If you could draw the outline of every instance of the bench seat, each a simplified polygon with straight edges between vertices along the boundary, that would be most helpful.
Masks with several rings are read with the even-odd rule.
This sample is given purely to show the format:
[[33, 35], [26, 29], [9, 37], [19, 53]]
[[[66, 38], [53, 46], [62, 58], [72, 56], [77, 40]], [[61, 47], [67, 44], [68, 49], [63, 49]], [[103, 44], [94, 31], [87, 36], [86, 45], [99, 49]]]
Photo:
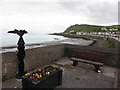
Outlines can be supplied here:
[[70, 59], [71, 60], [73, 61], [73, 66], [75, 66], [79, 63], [77, 62], [81, 62], [86, 63], [94, 65], [95, 69], [96, 72], [100, 72], [101, 74], [100, 66], [103, 66], [104, 62], [103, 64], [105, 57], [106, 56], [102, 53], [97, 52], [93, 51], [77, 50], [73, 50], [72, 55]]
[[70, 60], [75, 61], [86, 63], [96, 65], [103, 66], [103, 63], [91, 61], [78, 58], [71, 57]]

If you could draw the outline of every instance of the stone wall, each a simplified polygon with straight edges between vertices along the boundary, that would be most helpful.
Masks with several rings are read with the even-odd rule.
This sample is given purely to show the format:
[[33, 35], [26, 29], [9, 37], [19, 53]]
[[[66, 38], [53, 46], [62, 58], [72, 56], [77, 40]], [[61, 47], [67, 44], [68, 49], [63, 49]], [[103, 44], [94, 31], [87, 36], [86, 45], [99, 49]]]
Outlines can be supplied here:
[[118, 48], [115, 49], [111, 48], [104, 48], [98, 47], [84, 46], [83, 46], [69, 45], [65, 45], [65, 56], [67, 57], [71, 57], [72, 51], [74, 49], [87, 50], [98, 52], [106, 54], [105, 55], [105, 57], [104, 64], [110, 66], [114, 67], [118, 67], [120, 64], [119, 63], [120, 61], [119, 56], [120, 54]]
[[[62, 57], [64, 57], [64, 45], [56, 45], [54, 46], [50, 46], [35, 48], [31, 49], [27, 49], [26, 51], [26, 55], [24, 60], [25, 62], [25, 69], [26, 71], [30, 71], [36, 68], [38, 68], [44, 65], [49, 64]], [[16, 57], [17, 52], [10, 52], [6, 53], [3, 53], [2, 56], [2, 74], [3, 80], [8, 79], [14, 77], [15, 77], [15, 76], [17, 72], [18, 61], [17, 56]]]

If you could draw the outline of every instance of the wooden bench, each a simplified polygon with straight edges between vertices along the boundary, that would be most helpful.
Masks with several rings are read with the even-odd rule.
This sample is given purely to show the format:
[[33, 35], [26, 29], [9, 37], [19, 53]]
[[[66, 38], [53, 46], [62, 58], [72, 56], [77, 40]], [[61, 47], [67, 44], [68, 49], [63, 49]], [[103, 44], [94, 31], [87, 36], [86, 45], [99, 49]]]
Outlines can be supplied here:
[[96, 72], [101, 73], [100, 66], [103, 66], [103, 63], [105, 56], [104, 54], [97, 52], [91, 51], [77, 50], [73, 50], [72, 57], [69, 59], [73, 61], [73, 66], [75, 66], [79, 63], [77, 62], [81, 62], [86, 63], [94, 65], [95, 69]]

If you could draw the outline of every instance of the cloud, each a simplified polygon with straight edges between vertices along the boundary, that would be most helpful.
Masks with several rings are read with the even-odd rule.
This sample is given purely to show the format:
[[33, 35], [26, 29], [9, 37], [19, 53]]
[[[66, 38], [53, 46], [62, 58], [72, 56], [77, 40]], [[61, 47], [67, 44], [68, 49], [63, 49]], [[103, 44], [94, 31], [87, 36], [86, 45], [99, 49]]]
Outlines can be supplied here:
[[75, 15], [78, 14], [80, 15], [81, 14], [84, 12], [86, 7], [85, 8], [86, 5], [82, 2], [59, 2], [60, 6], [61, 4], [62, 9], [66, 11], [67, 13]]
[[69, 14], [78, 15], [85, 18], [85, 17], [89, 20], [87, 21], [93, 23], [98, 24], [108, 24], [117, 23], [118, 17], [118, 4], [117, 0], [113, 0], [113, 1], [111, 0], [107, 1], [109, 0], [104, 1], [100, 0], [100, 1], [91, 0], [88, 2], [85, 1], [81, 2], [62, 2], [61, 4], [64, 8]]
[[103, 24], [107, 23], [108, 24], [113, 23], [117, 23], [118, 17], [118, 3], [103, 2], [103, 3], [92, 4], [88, 5], [88, 11], [89, 9], [88, 16], [90, 19], [91, 20], [95, 23]]
[[3, 19], [2, 24], [3, 28], [5, 28], [7, 27], [12, 29], [17, 27], [20, 28], [27, 28], [33, 30], [33, 28], [34, 28], [39, 31], [39, 30], [54, 31], [59, 30], [63, 31], [68, 27], [71, 25], [76, 24], [98, 24], [102, 25], [111, 24], [116, 24], [118, 19], [118, 4], [117, 0], [76, 0], [52, 0], [50, 3], [50, 0], [9, 0], [2, 0], [0, 4], [2, 12], [2, 14], [1, 14]]
[[[2, 4], [2, 14], [7, 16], [14, 15], [29, 15], [27, 16], [31, 15], [29, 16], [33, 15], [37, 15], [42, 14], [48, 12], [50, 12], [55, 9], [52, 7], [53, 5], [53, 3], [49, 3], [39, 2], [23, 2], [17, 3], [19, 2], [16, 2], [12, 3], [6, 3]], [[51, 8], [48, 7], [50, 7], [51, 5]]]
[[119, 0], [118, 7], [118, 24], [120, 24], [120, 2]]

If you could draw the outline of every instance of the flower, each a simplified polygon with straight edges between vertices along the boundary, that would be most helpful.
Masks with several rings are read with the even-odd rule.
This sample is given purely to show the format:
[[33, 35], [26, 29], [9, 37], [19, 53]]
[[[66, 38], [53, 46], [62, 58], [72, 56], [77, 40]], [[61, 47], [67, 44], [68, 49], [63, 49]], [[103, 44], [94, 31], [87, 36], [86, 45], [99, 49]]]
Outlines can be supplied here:
[[43, 68], [39, 69], [29, 73], [26, 73], [24, 76], [29, 79], [32, 80], [37, 80], [42, 78], [48, 75], [49, 75], [57, 70], [57, 67], [53, 65], [49, 66], [47, 66]]

